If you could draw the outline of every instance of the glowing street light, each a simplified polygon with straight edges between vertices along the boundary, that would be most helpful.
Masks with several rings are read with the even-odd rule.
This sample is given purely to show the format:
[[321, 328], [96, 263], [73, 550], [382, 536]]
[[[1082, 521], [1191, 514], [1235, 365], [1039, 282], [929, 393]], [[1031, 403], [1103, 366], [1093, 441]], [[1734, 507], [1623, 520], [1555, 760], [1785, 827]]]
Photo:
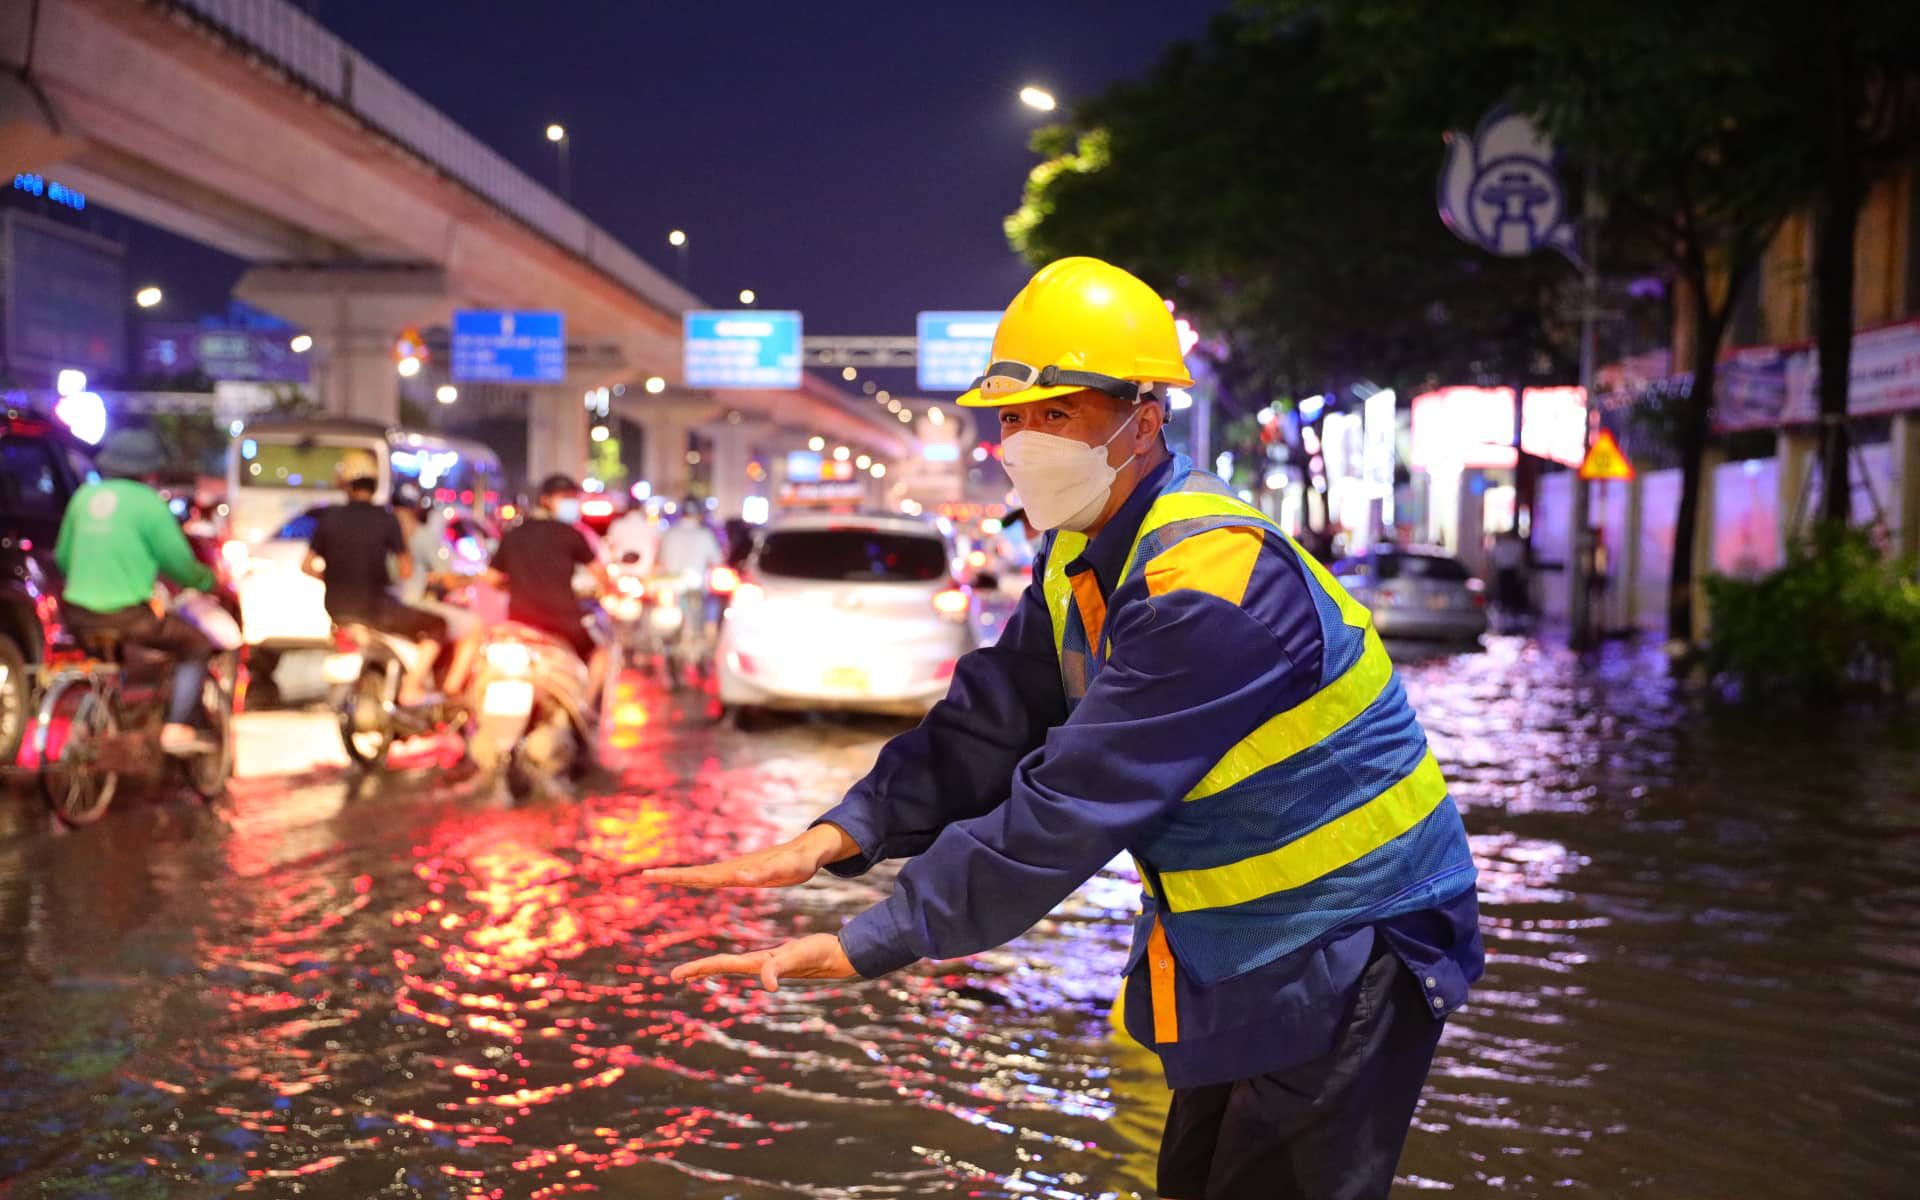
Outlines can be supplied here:
[[872, 460], [869, 455], [861, 454], [855, 460], [855, 467], [860, 470], [868, 470], [872, 464]]
[[644, 384], [644, 388], [647, 393], [657, 395], [663, 393], [668, 383], [663, 377], [656, 375], [647, 378]]
[[899, 420], [903, 423], [910, 423], [913, 419], [913, 415], [910, 409], [902, 408], [897, 415]]
[[689, 253], [688, 234], [682, 229], [673, 229], [668, 236], [668, 243], [676, 250], [678, 261], [680, 281], [683, 287], [688, 286], [689, 264]]
[[142, 308], [152, 308], [160, 304], [163, 298], [162, 290], [156, 286], [148, 285], [138, 290], [134, 297], [135, 303]]
[[421, 360], [417, 356], [408, 355], [398, 360], [396, 367], [398, 374], [404, 378], [411, 378], [418, 375], [422, 367]]
[[882, 463], [875, 462], [869, 469], [871, 476], [876, 479], [884, 478], [887, 472], [886, 466]]
[[611, 433], [609, 427], [602, 425], [594, 425], [590, 431], [591, 440], [597, 443], [601, 443], [609, 440]]
[[833, 452], [833, 456], [836, 461], [844, 462], [848, 460], [851, 453], [849, 447], [843, 445], [835, 447]]
[[436, 390], [435, 395], [438, 402], [444, 405], [450, 405], [456, 402], [458, 398], [458, 390], [453, 384], [442, 384]]
[[931, 407], [927, 413], [928, 420], [934, 425], [938, 426], [944, 424], [946, 418], [942, 409], [938, 407]]
[[850, 382], [856, 379], [858, 374], [857, 369], [851, 366], [845, 366], [841, 372], [843, 380]]
[[824, 450], [825, 446], [825, 440], [822, 436], [816, 435], [809, 438], [807, 445], [810, 450], [816, 452]]
[[738, 297], [741, 304], [746, 305], [752, 305], [756, 300], [756, 293], [750, 288], [740, 290]]
[[304, 353], [310, 350], [314, 343], [314, 339], [308, 334], [298, 334], [292, 338], [289, 344], [291, 350], [295, 353]]
[[1018, 96], [1022, 102], [1033, 109], [1044, 112], [1054, 111], [1057, 107], [1057, 100], [1050, 92], [1037, 86], [1030, 85], [1022, 88]]
[[568, 157], [568, 149], [570, 142], [566, 129], [558, 123], [550, 123], [546, 128], [545, 134], [548, 141], [556, 147], [558, 184], [562, 198], [570, 202], [570, 177]]

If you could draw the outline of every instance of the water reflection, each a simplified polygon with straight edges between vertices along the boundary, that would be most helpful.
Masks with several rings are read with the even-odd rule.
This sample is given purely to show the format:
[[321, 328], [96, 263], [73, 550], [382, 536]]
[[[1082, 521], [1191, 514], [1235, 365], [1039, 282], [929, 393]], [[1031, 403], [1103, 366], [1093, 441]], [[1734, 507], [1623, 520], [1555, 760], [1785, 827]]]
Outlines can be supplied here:
[[[1057, 1196], [1148, 1195], [1164, 1095], [1152, 1057], [1114, 1033], [1108, 1011], [1135, 888], [1124, 868], [1110, 868], [1021, 942], [953, 969], [932, 967], [875, 984], [758, 991], [724, 982], [689, 990], [666, 981], [671, 964], [722, 947], [832, 926], [885, 892], [885, 880], [829, 882], [797, 893], [710, 895], [639, 886], [639, 868], [761, 845], [801, 825], [862, 771], [890, 723], [800, 721], [742, 736], [702, 709], [629, 680], [619, 696], [618, 786], [579, 802], [516, 808], [420, 779], [367, 795], [336, 785], [244, 792], [226, 825], [167, 809], [131, 810], [73, 837], [0, 840], [0, 1020], [0, 1172], [42, 1195], [305, 1194], [335, 1196]], [[1409, 686], [1462, 801], [1481, 873], [1490, 974], [1449, 1032], [1402, 1169], [1404, 1185], [1462, 1192], [1779, 1196], [1882, 1195], [1915, 1164], [1920, 1027], [1912, 1000], [1920, 968], [1911, 933], [1920, 899], [1920, 750], [1897, 728], [1770, 726], [1694, 717], [1653, 659], [1616, 650], [1590, 670], [1531, 642], [1495, 638], [1484, 654], [1405, 656]]]

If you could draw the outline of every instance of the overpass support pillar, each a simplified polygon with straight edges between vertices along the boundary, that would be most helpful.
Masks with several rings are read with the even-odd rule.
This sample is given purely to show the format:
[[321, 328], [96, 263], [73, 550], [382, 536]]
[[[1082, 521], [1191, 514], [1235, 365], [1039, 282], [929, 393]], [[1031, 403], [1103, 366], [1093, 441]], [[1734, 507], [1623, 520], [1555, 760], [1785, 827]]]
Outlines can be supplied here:
[[589, 425], [583, 389], [562, 385], [533, 389], [528, 417], [528, 483], [530, 492], [549, 474], [565, 474], [579, 481], [586, 472], [589, 454]]
[[750, 456], [750, 425], [723, 421], [710, 426], [713, 462], [709, 476], [712, 482], [712, 493], [717, 505], [717, 515], [723, 518], [740, 517], [748, 482], [746, 471]]
[[0, 73], [0, 174], [42, 173], [51, 165], [70, 157], [80, 149], [81, 142], [56, 128], [53, 114], [46, 102], [12, 72]]
[[250, 269], [233, 289], [236, 297], [289, 321], [313, 338], [311, 379], [315, 401], [325, 413], [394, 425], [398, 417], [398, 379], [391, 351], [405, 328], [447, 321], [452, 305], [443, 272], [436, 268], [339, 266], [297, 267], [267, 265]]
[[649, 413], [645, 422], [644, 470], [655, 495], [677, 500], [686, 494], [690, 481], [687, 458], [688, 434], [694, 422], [668, 408], [658, 412]]

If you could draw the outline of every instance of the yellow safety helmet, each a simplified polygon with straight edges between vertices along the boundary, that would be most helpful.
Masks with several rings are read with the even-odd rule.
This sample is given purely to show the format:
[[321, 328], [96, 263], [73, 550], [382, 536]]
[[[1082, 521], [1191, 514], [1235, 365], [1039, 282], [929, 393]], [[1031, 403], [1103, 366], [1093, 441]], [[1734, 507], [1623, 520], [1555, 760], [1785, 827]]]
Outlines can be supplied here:
[[1027, 403], [1090, 388], [1129, 400], [1136, 399], [1143, 384], [1191, 385], [1193, 381], [1184, 364], [1174, 318], [1161, 297], [1145, 283], [1123, 269], [1090, 257], [1070, 257], [1045, 265], [1010, 302], [995, 332], [989, 369], [957, 402], [964, 407], [991, 407]]
[[351, 449], [342, 454], [335, 467], [336, 483], [343, 488], [359, 480], [378, 480], [379, 468], [375, 456], [367, 450]]

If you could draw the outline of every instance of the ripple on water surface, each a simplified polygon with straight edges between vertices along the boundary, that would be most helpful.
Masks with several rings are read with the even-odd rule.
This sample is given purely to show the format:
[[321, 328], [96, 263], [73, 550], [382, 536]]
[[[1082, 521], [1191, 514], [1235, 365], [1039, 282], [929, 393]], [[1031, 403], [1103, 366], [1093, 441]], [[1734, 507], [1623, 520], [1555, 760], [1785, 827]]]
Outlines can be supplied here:
[[[624, 755], [621, 787], [578, 804], [505, 809], [458, 794], [247, 793], [228, 829], [165, 812], [128, 812], [71, 838], [0, 842], [0, 932], [7, 958], [0, 1165], [39, 1195], [630, 1196], [1147, 1196], [1164, 1097], [1150, 1056], [1114, 1041], [1106, 1015], [1136, 889], [1123, 870], [1105, 872], [1020, 942], [951, 971], [912, 971], [877, 984], [782, 989], [671, 985], [667, 967], [708, 950], [831, 927], [885, 893], [884, 876], [784, 893], [699, 894], [639, 885], [636, 870], [765, 844], [802, 825], [860, 773], [892, 725], [798, 723], [749, 736], [668, 719]], [[1489, 973], [1449, 1031], [1403, 1165], [1403, 1185], [1463, 1193], [1801, 1197], [1881, 1194], [1919, 1165], [1913, 1078], [1920, 1059], [1914, 919], [1920, 903], [1920, 750], [1869, 726], [1830, 731], [1692, 715], [1652, 658], [1617, 651], [1587, 669], [1537, 643], [1496, 638], [1482, 655], [1402, 656], [1409, 687], [1462, 804], [1480, 870]]]

